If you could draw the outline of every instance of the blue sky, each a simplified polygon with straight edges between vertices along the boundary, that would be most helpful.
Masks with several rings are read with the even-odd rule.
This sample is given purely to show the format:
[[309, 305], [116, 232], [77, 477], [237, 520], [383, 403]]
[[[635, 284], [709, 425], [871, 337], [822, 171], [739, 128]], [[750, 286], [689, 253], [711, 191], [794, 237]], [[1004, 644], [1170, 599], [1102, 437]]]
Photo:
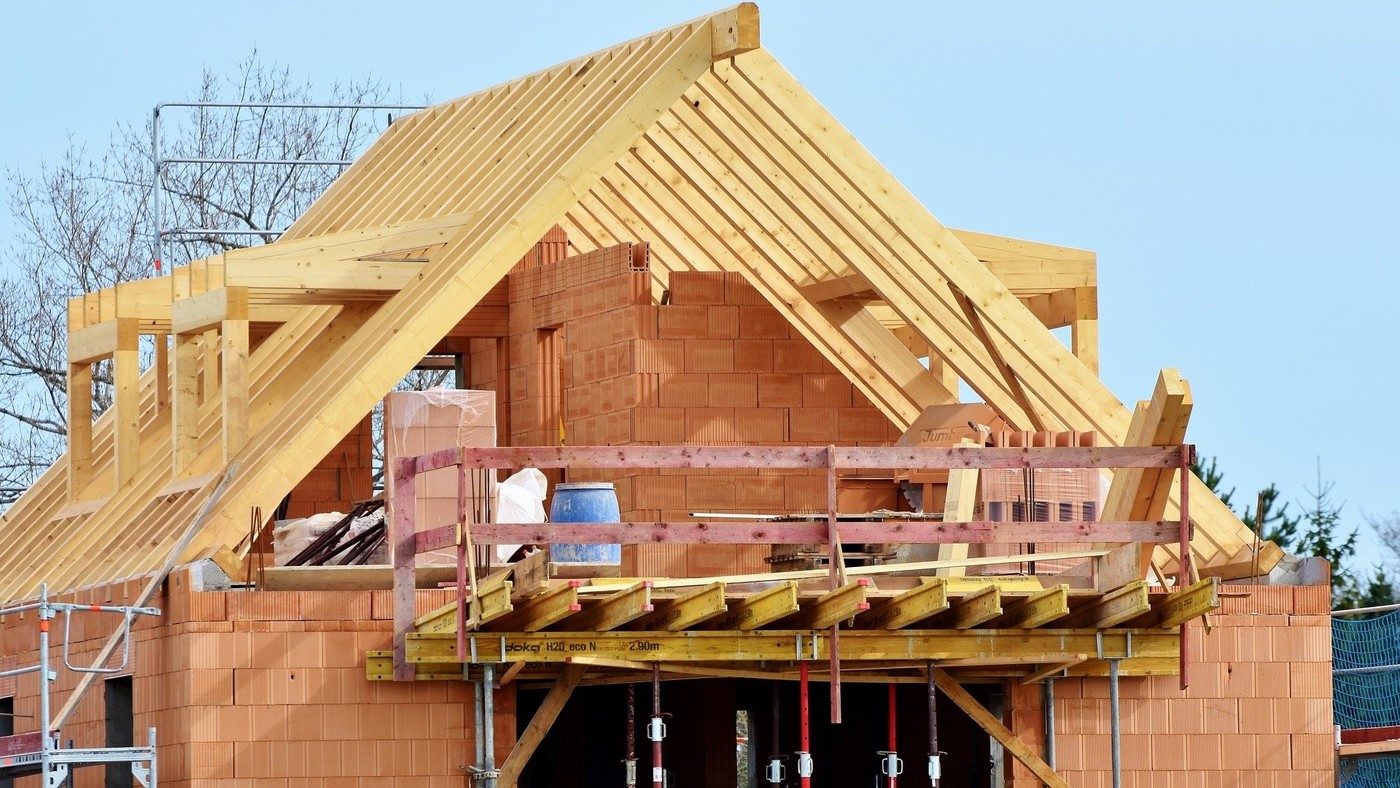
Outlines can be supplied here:
[[[769, 0], [762, 5], [764, 44], [947, 225], [1095, 249], [1099, 254], [1102, 376], [1125, 403], [1149, 396], [1159, 367], [1176, 366], [1191, 382], [1196, 405], [1188, 438], [1219, 461], [1241, 500], [1272, 480], [1294, 501], [1314, 486], [1318, 458], [1350, 525], [1400, 508], [1390, 452], [1400, 435], [1392, 409], [1400, 387], [1397, 295], [1400, 289], [1393, 238], [1400, 202], [1400, 10], [1386, 3], [824, 3]], [[0, 167], [29, 171], [62, 153], [69, 137], [100, 150], [117, 122], [143, 123], [155, 102], [187, 98], [204, 66], [227, 72], [252, 49], [320, 84], [373, 74], [410, 99], [448, 99], [717, 8], [703, 2], [477, 3], [384, 4], [347, 0], [336, 3], [21, 3], [7, 9], [10, 34], [0, 52]], [[0, 215], [0, 243], [13, 226]]]

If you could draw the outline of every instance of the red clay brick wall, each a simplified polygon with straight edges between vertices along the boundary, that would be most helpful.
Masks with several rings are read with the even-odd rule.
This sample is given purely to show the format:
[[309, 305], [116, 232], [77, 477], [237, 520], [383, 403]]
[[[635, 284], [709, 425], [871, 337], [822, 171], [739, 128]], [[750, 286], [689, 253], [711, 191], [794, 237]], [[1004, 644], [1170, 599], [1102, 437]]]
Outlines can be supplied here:
[[[669, 276], [669, 304], [654, 304], [644, 244], [621, 244], [510, 274], [511, 324], [509, 407], [512, 445], [558, 444], [560, 437], [550, 396], [562, 389], [563, 441], [573, 445], [754, 445], [890, 444], [900, 432], [870, 403], [740, 275], [715, 272], [675, 272]], [[825, 510], [825, 477], [820, 474], [766, 470], [716, 473], [644, 470], [617, 472], [573, 472], [572, 481], [605, 480], [615, 483], [624, 521], [686, 520], [693, 511], [781, 512]], [[767, 570], [765, 545], [650, 545], [624, 549], [624, 575], [692, 576]], [[548, 329], [563, 336], [563, 359], [557, 373], [550, 369]]]
[[[1213, 631], [1207, 635], [1199, 622], [1191, 627], [1190, 688], [1180, 691], [1178, 676], [1120, 679], [1123, 785], [1129, 787], [1266, 786], [1273, 788], [1325, 788], [1335, 784], [1333, 741], [1330, 596], [1327, 586], [1228, 586], [1228, 592], [1248, 595], [1225, 598], [1220, 613], [1212, 616]], [[1108, 788], [1111, 784], [1109, 689], [1106, 677], [1056, 680], [1057, 771], [1075, 788]], [[1041, 687], [1014, 684], [1008, 694], [1008, 724], [1028, 743], [1043, 752], [1043, 711]], [[1030, 788], [1041, 784], [1018, 762], [1011, 768], [1012, 788]]]
[[[471, 686], [464, 682], [371, 682], [365, 679], [364, 651], [389, 648], [391, 615], [388, 592], [190, 592], [184, 571], [171, 577], [168, 593], [154, 603], [165, 610], [160, 621], [142, 625], [132, 671], [136, 741], [144, 744], [148, 727], [158, 727], [160, 781], [171, 788], [214, 786], [281, 788], [300, 786], [458, 788], [464, 783], [459, 765], [474, 761], [474, 733]], [[88, 693], [62, 735], [82, 748], [104, 744], [104, 704], [100, 685]], [[38, 638], [32, 616], [10, 616], [0, 628], [0, 654], [20, 654], [25, 663], [35, 659]], [[111, 629], [112, 618], [75, 618], [75, 662], [90, 661]], [[515, 737], [514, 694], [508, 690], [497, 693], [497, 763], [502, 761]], [[140, 592], [136, 581], [68, 596], [64, 601], [122, 604]], [[17, 680], [16, 713], [38, 714], [37, 682], [27, 675]], [[76, 770], [76, 788], [98, 788], [104, 783], [102, 769]], [[60, 670], [54, 700], [56, 710], [76, 683], [76, 675]], [[444, 602], [451, 592], [420, 592], [419, 607], [425, 611]], [[32, 717], [16, 719], [16, 731], [33, 730], [38, 724]], [[38, 785], [35, 777], [17, 785]]]

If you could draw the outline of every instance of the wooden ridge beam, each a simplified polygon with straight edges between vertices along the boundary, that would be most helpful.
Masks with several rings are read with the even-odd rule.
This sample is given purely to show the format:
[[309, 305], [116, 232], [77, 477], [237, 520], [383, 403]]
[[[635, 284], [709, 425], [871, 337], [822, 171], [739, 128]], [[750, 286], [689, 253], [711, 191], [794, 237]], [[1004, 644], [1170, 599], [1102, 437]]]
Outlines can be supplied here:
[[1099, 599], [1076, 610], [1059, 622], [1061, 627], [1104, 629], [1117, 626], [1148, 612], [1151, 608], [1148, 598], [1148, 583], [1144, 580], [1135, 580], [1105, 594]]
[[622, 626], [653, 611], [654, 607], [651, 601], [652, 582], [643, 581], [609, 595], [563, 621], [562, 625], [573, 631], [608, 631]]
[[993, 619], [1002, 614], [1000, 589], [993, 585], [973, 592], [952, 603], [951, 608], [933, 621], [940, 626], [947, 626], [959, 630], [970, 629]]
[[795, 580], [788, 580], [768, 589], [749, 596], [740, 601], [728, 603], [728, 613], [704, 623], [706, 629], [752, 631], [796, 612], [800, 609], [797, 592], [798, 584]]
[[641, 630], [661, 630], [674, 631], [683, 630], [724, 614], [728, 609], [725, 592], [726, 583], [716, 582], [693, 590], [669, 600], [654, 600], [655, 611], [631, 623], [630, 628]]
[[934, 579], [890, 598], [872, 603], [869, 611], [857, 618], [856, 626], [865, 629], [903, 629], [949, 609], [950, 605], [947, 595], [947, 583], [941, 579]]
[[1013, 599], [1004, 603], [1005, 612], [1000, 616], [983, 625], [988, 628], [1001, 629], [1031, 629], [1045, 625], [1069, 615], [1070, 611], [1068, 600], [1068, 585], [1060, 584], [1020, 599]]
[[933, 679], [938, 689], [1005, 748], [1007, 752], [1020, 761], [1049, 788], [1070, 788], [1069, 783], [1059, 775], [1027, 745], [981, 704], [945, 671], [939, 668], [933, 668]]
[[779, 621], [774, 625], [786, 629], [800, 630], [809, 629], [825, 629], [869, 609], [870, 605], [866, 600], [866, 595], [871, 583], [868, 578], [860, 578], [855, 581], [832, 590], [814, 600], [802, 603], [800, 611]]

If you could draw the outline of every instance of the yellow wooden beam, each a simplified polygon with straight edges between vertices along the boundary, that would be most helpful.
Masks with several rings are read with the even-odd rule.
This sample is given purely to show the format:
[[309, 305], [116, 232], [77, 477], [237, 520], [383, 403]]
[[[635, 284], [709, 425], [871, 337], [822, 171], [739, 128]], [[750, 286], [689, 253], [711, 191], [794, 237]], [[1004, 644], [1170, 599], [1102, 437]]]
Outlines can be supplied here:
[[856, 581], [832, 590], [813, 600], [803, 603], [799, 612], [782, 620], [779, 625], [788, 629], [825, 629], [837, 623], [851, 618], [870, 607], [865, 597], [869, 586], [869, 580], [862, 578]]
[[[943, 517], [943, 522], [967, 522], [973, 520], [978, 497], [978, 483], [980, 476], [978, 468], [958, 468], [949, 470]], [[949, 543], [936, 545], [934, 552], [934, 559], [940, 561], [960, 561], [967, 558], [970, 547], [965, 543]], [[939, 576], [966, 576], [966, 568], [961, 566], [953, 566], [936, 571]], [[960, 446], [972, 446], [977, 444], [973, 441], [965, 439], [958, 442]]]
[[935, 618], [935, 622], [941, 626], [947, 626], [957, 629], [970, 629], [993, 619], [1002, 614], [1000, 591], [994, 584], [972, 592], [952, 604], [951, 609]]
[[[557, 630], [528, 632], [499, 629], [511, 623], [519, 611], [476, 637], [477, 661], [563, 662], [581, 656], [668, 662], [695, 662], [824, 659], [830, 654], [830, 630], [689, 630], [680, 632], [620, 630], [606, 631]], [[1130, 652], [1139, 657], [1179, 657], [1179, 634], [1173, 630], [1083, 629], [1041, 628], [1028, 630], [940, 629], [871, 630], [843, 629], [840, 634], [840, 657], [844, 663], [907, 661], [918, 666], [927, 660], [978, 659], [1013, 660], [1025, 654], [1040, 662], [1061, 655], [1066, 661], [1076, 654], [1099, 653], [1100, 644], [1105, 658], [1126, 658]], [[409, 661], [458, 662], [455, 633], [409, 633], [406, 639]], [[802, 652], [795, 651], [800, 635]]]
[[[1184, 442], [1192, 408], [1192, 401], [1189, 383], [1174, 369], [1162, 369], [1159, 375], [1152, 397], [1142, 415], [1131, 423], [1123, 445], [1136, 446], [1171, 446]], [[1118, 469], [1114, 473], [1102, 515], [1104, 520], [1162, 519], [1165, 514], [1175, 472], [1161, 469]]]
[[563, 625], [572, 631], [606, 631], [618, 628], [648, 613], [652, 612], [654, 608], [651, 602], [652, 583], [643, 581], [605, 597], [564, 621]]
[[945, 581], [939, 579], [932, 582], [924, 583], [890, 598], [872, 603], [870, 610], [859, 617], [856, 623], [858, 627], [868, 629], [901, 629], [927, 619], [948, 609], [947, 586]]
[[1061, 584], [1047, 588], [1024, 598], [1014, 599], [1004, 604], [1005, 611], [1001, 616], [983, 625], [989, 628], [1004, 629], [1030, 629], [1048, 624], [1068, 615], [1070, 611], [1068, 603], [1068, 585]]
[[527, 600], [516, 600], [516, 610], [496, 622], [498, 627], [527, 632], [535, 632], [562, 620], [580, 611], [582, 606], [578, 603], [577, 581], [557, 586]]
[[730, 603], [728, 612], [721, 616], [708, 622], [704, 626], [708, 628], [726, 630], [753, 630], [796, 612], [800, 609], [797, 594], [797, 581], [790, 580], [758, 593], [749, 596], [738, 602]]
[[655, 611], [632, 623], [631, 628], [642, 630], [662, 630], [675, 631], [685, 629], [724, 614], [728, 609], [725, 593], [726, 585], [722, 582], [716, 582], [690, 591], [673, 599], [654, 601]]
[[986, 709], [954, 679], [944, 670], [933, 667], [933, 678], [938, 689], [942, 692], [1000, 744], [1014, 757], [1025, 765], [1049, 788], [1070, 788], [1069, 783], [1060, 776], [1036, 754], [1034, 750], [1012, 732], [994, 715]]
[[1158, 627], [1167, 628], [1176, 627], [1186, 622], [1205, 615], [1218, 609], [1221, 605], [1219, 594], [1221, 580], [1217, 577], [1207, 577], [1183, 590], [1153, 597], [1151, 611], [1128, 622], [1129, 626], [1145, 628]]
[[1151, 608], [1148, 598], [1148, 586], [1146, 580], [1135, 580], [1103, 595], [1097, 600], [1075, 611], [1059, 622], [1060, 626], [1070, 628], [1087, 628], [1104, 629], [1124, 623], [1148, 612]]
[[141, 429], [139, 349], [133, 341], [130, 346], [117, 349], [113, 355], [112, 367], [113, 381], [113, 405], [116, 419], [113, 464], [116, 489], [128, 484], [138, 471], [141, 462], [140, 451], [140, 433]]
[[225, 319], [220, 325], [222, 377], [221, 396], [223, 463], [228, 465], [243, 448], [249, 439], [250, 422], [249, 327], [248, 319]]

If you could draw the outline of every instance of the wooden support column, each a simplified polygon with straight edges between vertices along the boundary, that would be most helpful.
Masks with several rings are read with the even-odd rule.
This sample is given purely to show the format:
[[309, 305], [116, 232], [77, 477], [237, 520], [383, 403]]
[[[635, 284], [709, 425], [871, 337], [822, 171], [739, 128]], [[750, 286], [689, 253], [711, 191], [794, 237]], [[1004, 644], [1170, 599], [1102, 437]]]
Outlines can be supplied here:
[[170, 338], [168, 334], [158, 333], [153, 336], [154, 346], [154, 359], [153, 364], [155, 370], [153, 384], [157, 412], [171, 404], [170, 378]]
[[249, 438], [249, 380], [248, 367], [249, 345], [248, 294], [247, 288], [227, 288], [229, 297], [227, 315], [221, 324], [223, 384], [222, 388], [223, 456], [226, 465], [243, 447]]
[[118, 319], [117, 324], [117, 347], [113, 355], [113, 387], [115, 415], [115, 447], [114, 454], [115, 488], [121, 488], [134, 478], [140, 465], [140, 412], [139, 326], [135, 319]]
[[588, 666], [577, 664], [568, 664], [563, 669], [559, 677], [502, 765], [498, 780], [498, 788], [514, 788], [524, 768], [558, 717], [572, 693], [585, 674]]
[[173, 474], [177, 478], [183, 475], [198, 454], [198, 414], [200, 401], [199, 372], [201, 357], [198, 334], [185, 334], [175, 333], [174, 338], [174, 365], [171, 383], [172, 389], [172, 452]]
[[[943, 522], [968, 522], [973, 519], [976, 501], [979, 469], [973, 467], [950, 469], [944, 511]], [[967, 558], [969, 550], [967, 543], [949, 543], [936, 545], [934, 560], [941, 561], [961, 561]], [[953, 566], [937, 570], [936, 574], [940, 576], [966, 576], [966, 566]], [[976, 446], [976, 442], [965, 439], [959, 442], [958, 446]]]
[[932, 668], [933, 677], [938, 689], [1005, 748], [1005, 750], [1031, 770], [1049, 788], [1069, 788], [1069, 783], [1059, 775], [1024, 742], [983, 706], [954, 679], [945, 671], [939, 668]]
[[92, 367], [90, 363], [69, 363], [67, 379], [68, 443], [68, 480], [70, 501], [77, 501], [91, 480], [92, 468]]
[[1074, 318], [1071, 324], [1071, 342], [1073, 354], [1089, 368], [1096, 376], [1099, 372], [1099, 342], [1097, 292], [1097, 287], [1080, 287], [1074, 289]]

